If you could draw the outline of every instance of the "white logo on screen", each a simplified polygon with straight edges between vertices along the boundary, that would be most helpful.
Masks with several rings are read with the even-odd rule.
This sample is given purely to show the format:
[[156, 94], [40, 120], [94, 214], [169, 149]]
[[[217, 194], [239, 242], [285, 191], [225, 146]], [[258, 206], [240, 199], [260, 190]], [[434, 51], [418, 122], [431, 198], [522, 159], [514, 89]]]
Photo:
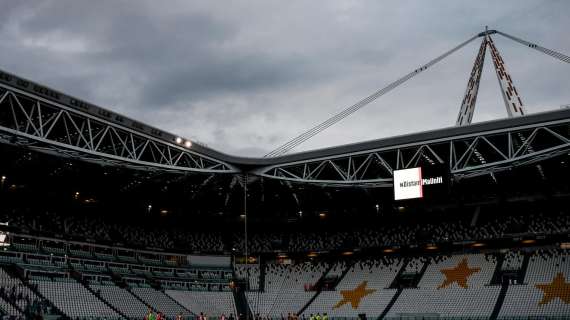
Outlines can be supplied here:
[[420, 166], [416, 168], [413, 168], [394, 171], [394, 196], [395, 200], [413, 199], [418, 198], [423, 198], [423, 185], [443, 184], [443, 176], [425, 178], [422, 177], [422, 171]]

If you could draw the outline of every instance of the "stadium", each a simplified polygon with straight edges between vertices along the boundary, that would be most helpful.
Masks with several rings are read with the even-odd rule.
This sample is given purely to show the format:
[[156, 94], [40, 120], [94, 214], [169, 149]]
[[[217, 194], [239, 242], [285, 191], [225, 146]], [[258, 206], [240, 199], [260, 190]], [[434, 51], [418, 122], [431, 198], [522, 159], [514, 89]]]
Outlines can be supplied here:
[[[486, 28], [455, 47], [308, 130], [263, 157], [235, 156], [156, 127], [7, 71], [0, 71], [0, 310], [7, 319], [258, 319], [570, 319], [570, 107], [534, 113], [526, 108], [494, 40], [499, 36], [554, 59], [560, 68], [568, 68], [569, 56], [504, 32]], [[481, 41], [454, 126], [302, 152], [291, 152], [294, 148], [475, 41]], [[494, 67], [506, 113], [504, 118], [474, 123], [472, 119], [486, 55]]]

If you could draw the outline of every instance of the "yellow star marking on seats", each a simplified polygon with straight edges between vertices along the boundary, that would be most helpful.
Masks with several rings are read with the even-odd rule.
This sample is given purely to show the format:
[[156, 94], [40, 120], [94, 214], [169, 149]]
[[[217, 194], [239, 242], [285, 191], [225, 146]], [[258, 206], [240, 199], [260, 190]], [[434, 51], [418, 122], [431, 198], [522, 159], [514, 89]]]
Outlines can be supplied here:
[[336, 309], [347, 303], [351, 302], [350, 303], [353, 309], [357, 309], [358, 308], [362, 298], [366, 296], [375, 292], [375, 289], [366, 289], [367, 281], [363, 281], [359, 286], [352, 290], [341, 290], [340, 293], [344, 298], [338, 302], [332, 309]]
[[439, 289], [444, 288], [450, 285], [454, 282], [458, 284], [461, 288], [468, 288], [467, 281], [470, 276], [475, 273], [479, 272], [481, 268], [477, 267], [473, 268], [469, 268], [467, 258], [464, 258], [456, 267], [449, 269], [441, 269], [440, 272], [444, 274], [446, 278], [442, 284], [437, 288]]
[[565, 303], [570, 305], [570, 283], [566, 283], [564, 275], [560, 271], [553, 279], [551, 283], [545, 284], [536, 284], [535, 287], [543, 291], [544, 295], [542, 299], [539, 303], [539, 305], [543, 305], [549, 303], [556, 298], [558, 298]]

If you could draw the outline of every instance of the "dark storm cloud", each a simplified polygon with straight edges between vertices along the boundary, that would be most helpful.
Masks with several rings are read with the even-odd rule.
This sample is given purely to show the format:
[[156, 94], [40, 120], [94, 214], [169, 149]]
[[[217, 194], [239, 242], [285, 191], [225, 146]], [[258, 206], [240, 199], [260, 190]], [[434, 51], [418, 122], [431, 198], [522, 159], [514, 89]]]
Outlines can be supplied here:
[[[566, 14], [570, 8], [568, 1], [431, 1], [237, 1], [225, 2], [203, 1], [6, 1], [0, 1], [0, 48], [3, 59], [0, 67], [178, 134], [195, 139], [226, 152], [247, 155], [260, 155], [445, 51], [489, 25], [567, 53], [570, 49], [566, 34], [569, 24]], [[478, 44], [473, 44], [346, 120], [303, 145], [300, 150], [377, 138], [453, 125]], [[548, 110], [570, 101], [567, 94], [568, 66], [500, 38], [495, 39], [530, 112]], [[486, 66], [475, 119], [481, 121], [505, 116], [493, 69]]]

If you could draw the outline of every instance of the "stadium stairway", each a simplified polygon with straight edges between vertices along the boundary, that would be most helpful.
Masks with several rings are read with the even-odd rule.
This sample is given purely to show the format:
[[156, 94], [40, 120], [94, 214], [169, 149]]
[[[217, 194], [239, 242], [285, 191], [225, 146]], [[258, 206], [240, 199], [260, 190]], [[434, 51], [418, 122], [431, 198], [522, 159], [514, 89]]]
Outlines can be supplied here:
[[504, 301], [508, 290], [508, 282], [505, 282], [505, 283], [501, 285], [501, 289], [495, 305], [492, 313], [489, 319], [492, 320], [496, 320], [502, 307]]
[[258, 291], [261, 292], [265, 292], [265, 284], [266, 268], [266, 264], [264, 260], [265, 259], [260, 259], [260, 271], [259, 278]]
[[[334, 265], [335, 264], [331, 263], [316, 283], [315, 286], [317, 289], [314, 295], [307, 302], [297, 313], [299, 315], [303, 314], [303, 313], [314, 301], [322, 291], [323, 284], [326, 277], [329, 272], [333, 269]], [[334, 287], [332, 289], [336, 289], [336, 286], [348, 272], [352, 266], [354, 264], [347, 264], [346, 268], [345, 269], [339, 278], [335, 283]]]
[[527, 251], [525, 254], [524, 252], [524, 256], [522, 265], [519, 271], [518, 278], [518, 283], [523, 283], [526, 276], [527, 270], [529, 265], [530, 259], [531, 253], [530, 255]]
[[490, 284], [494, 285], [498, 285], [501, 284], [502, 274], [502, 269], [504, 261], [504, 254], [498, 254], [497, 256], [496, 254], [497, 260], [497, 262]]
[[[392, 298], [378, 318], [379, 319], [384, 319], [403, 291], [403, 287], [400, 285], [399, 280], [406, 269], [407, 264], [412, 260], [409, 258], [405, 258], [394, 280], [390, 286], [390, 288], [397, 288], [396, 292]], [[424, 275], [423, 274], [427, 268], [428, 263], [426, 262], [422, 268], [420, 274]], [[417, 285], [421, 276], [414, 278], [414, 285], [418, 286]]]
[[113, 306], [112, 304], [107, 301], [99, 294], [92, 289], [87, 282], [86, 282], [81, 278], [81, 274], [80, 274], [76, 271], [72, 271], [70, 274], [75, 280], [85, 288], [93, 295], [118, 314], [122, 317], [126, 319], [131, 319], [123, 313], [118, 309]]
[[[241, 314], [246, 315], [246, 319], [251, 319], [253, 314], [252, 312], [245, 294], [245, 291], [249, 290], [249, 279], [245, 279], [247, 280], [243, 283], [243, 287], [239, 286], [232, 290], [233, 295], [237, 311], [237, 315]], [[233, 279], [238, 279], [235, 268], [232, 268], [232, 273]], [[258, 287], [258, 291], [262, 291], [259, 289]], [[260, 264], [260, 269], [262, 268]]]
[[195, 316], [199, 316], [191, 310], [183, 305], [173, 298], [163, 290], [160, 290], [163, 294], [173, 302], [185, 310], [190, 314]]
[[341, 274], [341, 275], [336, 282], [333, 288], [335, 291], [337, 286], [342, 280], [343, 280], [350, 270], [353, 267], [354, 263], [347, 263], [346, 267]]
[[158, 312], [160, 310], [158, 310], [151, 305], [146, 302], [146, 301], [142, 299], [137, 295], [133, 292], [132, 291], [129, 286], [126, 286], [124, 289], [128, 291], [129, 293], [146, 306], [154, 312]]
[[[415, 275], [411, 281], [411, 283], [406, 287], [417, 288], [419, 283], [423, 277], [431, 262], [430, 260], [426, 261], [425, 261], [423, 265], [421, 270]], [[394, 283], [389, 287], [392, 288], [397, 288], [401, 287], [397, 284], [399, 283]], [[404, 272], [406, 265], [407, 264], [403, 264], [402, 268], [400, 271], [399, 275], [400, 275]], [[395, 281], [399, 280], [401, 278], [395, 277]]]
[[251, 319], [253, 318], [253, 314], [247, 300], [247, 298], [245, 294], [245, 290], [239, 289], [235, 290], [235, 289], [232, 291], [237, 311], [238, 316], [239, 315], [246, 315], [246, 319]]
[[394, 295], [390, 301], [386, 306], [382, 313], [378, 318], [379, 319], [384, 319], [401, 294], [404, 289], [403, 288], [399, 288]]
[[140, 302], [150, 309], [154, 312], [159, 312], [155, 308], [147, 303], [131, 291], [130, 288], [127, 283], [119, 274], [112, 272], [111, 273], [111, 279], [116, 286], [120, 288], [124, 289], [127, 291]]
[[401, 287], [400, 283], [399, 283], [402, 276], [402, 275], [406, 269], [407, 264], [410, 262], [410, 258], [404, 258], [403, 262], [400, 269], [396, 275], [393, 281], [389, 287], [390, 288], [399, 288]]
[[21, 267], [15, 264], [13, 264], [3, 269], [11, 276], [18, 279], [36, 295], [49, 304], [50, 309], [59, 315], [59, 319], [64, 320], [71, 320], [71, 318], [65, 314], [62, 310], [57, 307], [38, 290], [34, 285], [30, 284], [28, 280], [23, 277], [25, 271]]

